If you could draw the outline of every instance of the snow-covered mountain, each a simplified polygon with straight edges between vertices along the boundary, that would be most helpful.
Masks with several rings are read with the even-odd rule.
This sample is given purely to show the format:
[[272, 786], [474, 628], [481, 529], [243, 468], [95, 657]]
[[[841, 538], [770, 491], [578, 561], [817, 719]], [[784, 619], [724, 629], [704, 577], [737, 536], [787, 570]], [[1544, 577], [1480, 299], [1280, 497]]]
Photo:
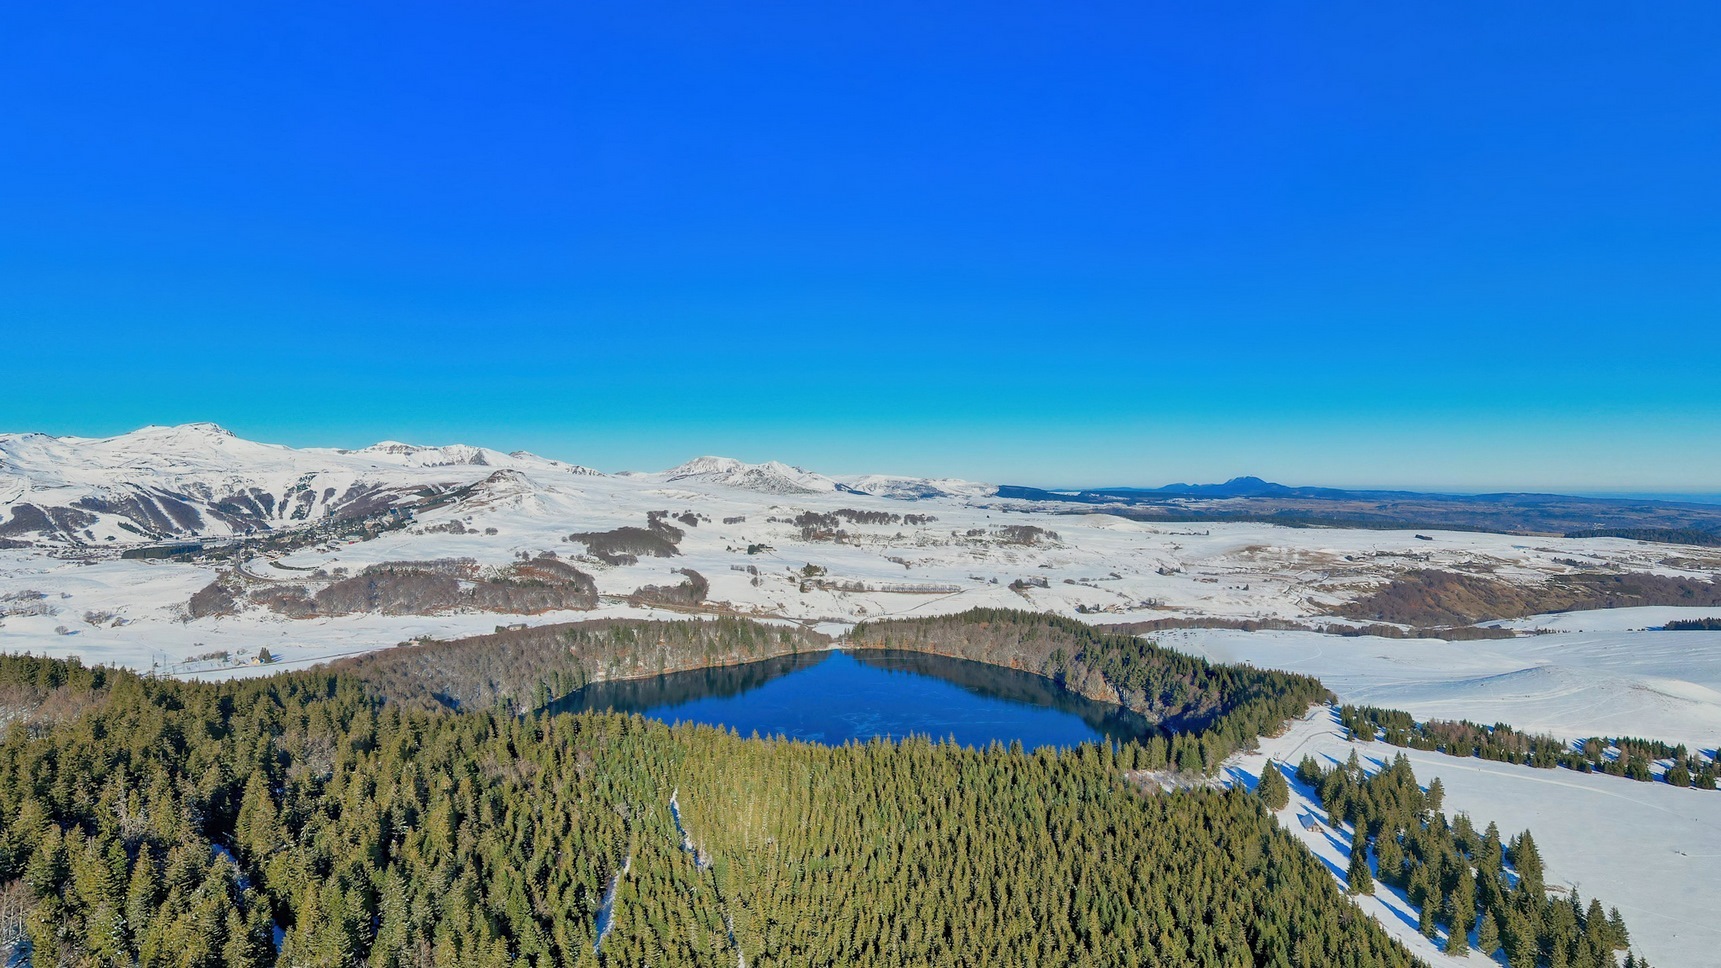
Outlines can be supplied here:
[[632, 493], [671, 483], [783, 496], [846, 493], [907, 500], [996, 493], [989, 485], [874, 475], [836, 479], [778, 462], [748, 463], [731, 458], [700, 457], [664, 472], [608, 478], [597, 470], [520, 451], [509, 453], [463, 444], [425, 446], [389, 441], [358, 449], [300, 448], [244, 440], [213, 423], [149, 427], [109, 438], [57, 437], [33, 433], [0, 435], [0, 542], [119, 546], [189, 536], [223, 537], [436, 505], [528, 500], [539, 494], [580, 488], [580, 482], [603, 478]]
[[748, 463], [733, 458], [703, 456], [661, 473], [667, 481], [699, 481], [770, 494], [817, 494], [838, 492], [899, 500], [918, 500], [948, 498], [968, 499], [994, 496], [999, 491], [996, 485], [953, 479], [932, 479], [880, 474], [826, 476], [780, 462]]
[[998, 486], [958, 479], [930, 479], [874, 474], [835, 477], [838, 488], [847, 492], [901, 500], [919, 500], [939, 498], [973, 499], [991, 497], [998, 493]]
[[322, 519], [368, 515], [396, 507], [411, 507], [454, 489], [478, 486], [503, 472], [549, 479], [598, 475], [598, 471], [521, 452], [511, 454], [465, 445], [426, 447], [389, 441], [357, 450], [288, 447], [245, 440], [212, 423], [175, 426], [151, 426], [110, 438], [57, 437], [32, 433], [0, 435], [0, 539], [49, 541], [74, 544], [125, 543], [191, 535], [222, 536], [268, 530]]
[[837, 490], [836, 482], [824, 476], [776, 461], [752, 464], [732, 458], [704, 456], [694, 459], [662, 473], [667, 481], [698, 481], [772, 494], [799, 494], [828, 493]]

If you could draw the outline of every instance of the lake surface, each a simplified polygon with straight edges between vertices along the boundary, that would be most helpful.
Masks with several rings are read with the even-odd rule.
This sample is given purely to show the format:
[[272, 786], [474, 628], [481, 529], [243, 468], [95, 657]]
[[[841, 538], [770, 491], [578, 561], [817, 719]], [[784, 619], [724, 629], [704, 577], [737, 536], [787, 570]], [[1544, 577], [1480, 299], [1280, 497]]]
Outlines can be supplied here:
[[609, 710], [640, 714], [668, 722], [693, 722], [730, 728], [743, 735], [776, 735], [833, 745], [878, 737], [898, 739], [917, 734], [974, 746], [1019, 741], [1027, 748], [1143, 738], [1156, 730], [1145, 719], [1118, 706], [1094, 702], [1065, 691], [1043, 677], [991, 665], [912, 652], [862, 650], [857, 652], [821, 652], [636, 680], [592, 684], [551, 706], [554, 712]]

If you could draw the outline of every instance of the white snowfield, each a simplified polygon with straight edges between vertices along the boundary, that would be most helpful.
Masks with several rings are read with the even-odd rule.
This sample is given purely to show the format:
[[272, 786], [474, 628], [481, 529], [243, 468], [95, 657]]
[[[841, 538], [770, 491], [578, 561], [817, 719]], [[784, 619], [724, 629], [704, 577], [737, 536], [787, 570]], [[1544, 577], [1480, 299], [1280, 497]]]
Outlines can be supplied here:
[[1710, 751], [1721, 741], [1721, 632], [1653, 630], [1672, 617], [1700, 615], [1706, 611], [1658, 608], [1576, 613], [1552, 618], [1573, 622], [1598, 614], [1616, 629], [1595, 631], [1577, 630], [1511, 639], [1457, 642], [1331, 636], [1308, 632], [1274, 631], [1249, 633], [1215, 630], [1164, 632], [1156, 637], [1163, 644], [1221, 662], [1242, 662], [1317, 676], [1346, 702], [1405, 710], [1418, 719], [1466, 719], [1487, 725], [1502, 721], [1523, 730], [1575, 740], [1594, 735], [1646, 737]]
[[[457, 638], [516, 623], [538, 624], [619, 615], [685, 616], [628, 605], [626, 596], [643, 585], [674, 585], [691, 568], [710, 581], [704, 613], [803, 623], [836, 634], [865, 619], [950, 613], [982, 605], [1052, 612], [1100, 623], [1186, 618], [1341, 623], [1329, 611], [1412, 569], [1438, 569], [1529, 583], [1583, 569], [1610, 568], [1706, 579], [1721, 572], [1721, 550], [1614, 539], [1570, 539], [1431, 531], [1294, 529], [1254, 523], [1151, 524], [1103, 514], [1060, 514], [977, 483], [887, 476], [827, 476], [779, 464], [703, 457], [665, 472], [605, 475], [579, 465], [461, 445], [428, 448], [390, 442], [358, 450], [298, 449], [243, 441], [212, 425], [182, 425], [97, 440], [0, 434], [0, 537], [33, 545], [0, 551], [0, 651], [59, 655], [188, 677], [255, 675], [394, 645], [416, 637]], [[1721, 737], [1721, 633], [1655, 631], [1672, 618], [1713, 616], [1721, 610], [1654, 608], [1539, 616], [1504, 624], [1544, 635], [1471, 642], [1338, 636], [1309, 631], [1174, 631], [1155, 636], [1165, 644], [1214, 659], [1316, 674], [1344, 701], [1401, 708], [1420, 718], [1464, 718], [1575, 738], [1598, 734], [1650, 737], [1712, 752]], [[1721, 909], [1720, 793], [1412, 753], [1420, 778], [1443, 777], [1452, 806], [1510, 831], [1533, 826], [1554, 875], [1621, 907], [1645, 952], [1657, 966], [1718, 964], [1713, 912]], [[119, 558], [119, 550], [162, 539], [122, 527], [123, 513], [89, 509], [74, 530], [46, 536], [20, 529], [19, 507], [127, 508], [126, 498], [199, 509], [199, 536], [228, 537], [258, 523], [220, 511], [236, 495], [252, 495], [265, 513], [264, 531], [301, 527], [377, 495], [405, 502], [443, 494], [449, 500], [368, 541], [327, 540], [283, 554], [250, 552], [236, 578], [249, 588], [326, 582], [381, 562], [468, 558], [487, 570], [550, 551], [596, 578], [599, 608], [515, 616], [485, 612], [291, 619], [250, 603], [234, 616], [186, 620], [189, 597], [221, 575], [217, 565]], [[677, 555], [606, 565], [571, 535], [645, 525], [651, 511], [683, 531]], [[1323, 723], [1267, 744], [1282, 757], [1290, 741], [1348, 756]], [[1365, 902], [1390, 927], [1404, 921]], [[253, 664], [265, 647], [276, 663]]]
[[[1620, 909], [1632, 934], [1633, 949], [1659, 968], [1699, 968], [1716, 965], [1721, 947], [1721, 921], [1714, 915], [1721, 898], [1721, 794], [1564, 770], [1544, 770], [1345, 740], [1334, 710], [1319, 706], [1280, 736], [1264, 740], [1260, 752], [1236, 757], [1228, 764], [1231, 780], [1254, 786], [1269, 757], [1293, 769], [1306, 753], [1326, 767], [1345, 762], [1354, 749], [1370, 773], [1404, 752], [1424, 787], [1438, 776], [1444, 786], [1446, 814], [1468, 813], [1478, 828], [1497, 822], [1504, 838], [1525, 829], [1533, 830], [1551, 887], [1576, 888], [1584, 898], [1594, 897]], [[1291, 804], [1277, 815], [1280, 823], [1317, 853], [1341, 883], [1348, 863], [1351, 831], [1333, 827], [1312, 790], [1301, 788], [1291, 776]], [[1443, 954], [1437, 944], [1419, 934], [1416, 915], [1401, 894], [1377, 883], [1375, 897], [1358, 897], [1358, 903], [1428, 963], [1441, 966], [1488, 964], [1477, 952], [1460, 959]], [[1320, 822], [1308, 830], [1299, 819], [1307, 814]]]

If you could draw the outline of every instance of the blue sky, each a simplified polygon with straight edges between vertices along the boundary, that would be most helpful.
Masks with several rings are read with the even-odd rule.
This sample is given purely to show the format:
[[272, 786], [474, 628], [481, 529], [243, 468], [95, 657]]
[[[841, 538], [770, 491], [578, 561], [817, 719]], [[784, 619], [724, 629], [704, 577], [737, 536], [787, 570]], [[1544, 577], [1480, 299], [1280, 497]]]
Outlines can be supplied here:
[[805, 4], [300, 4], [261, 7], [13, 4], [0, 14], [0, 333], [5, 357], [0, 429], [98, 435], [148, 424], [213, 419], [248, 437], [297, 444], [357, 445], [385, 438], [522, 448], [611, 469], [664, 467], [700, 452], [783, 459], [832, 472], [879, 470], [1040, 484], [1152, 484], [1253, 474], [1297, 483], [1721, 491], [1721, 6], [1683, 2], [1640, 11], [1614, 4]]

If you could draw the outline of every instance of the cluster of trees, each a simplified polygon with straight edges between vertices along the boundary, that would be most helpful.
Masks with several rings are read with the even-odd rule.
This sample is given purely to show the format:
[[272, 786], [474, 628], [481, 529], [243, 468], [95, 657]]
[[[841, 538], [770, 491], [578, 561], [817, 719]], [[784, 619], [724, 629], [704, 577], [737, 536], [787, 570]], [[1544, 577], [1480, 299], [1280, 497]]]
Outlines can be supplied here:
[[1490, 576], [1455, 573], [1436, 569], [1412, 570], [1363, 597], [1335, 609], [1337, 613], [1356, 620], [1419, 626], [1467, 626], [1484, 620], [1513, 618], [1546, 612], [1659, 605], [1672, 606], [1721, 606], [1721, 579], [1702, 580], [1640, 572], [1565, 575], [1530, 586]]
[[602, 532], [585, 532], [568, 534], [567, 541], [583, 544], [592, 556], [610, 565], [629, 565], [637, 563], [640, 556], [655, 557], [673, 557], [680, 554], [678, 545], [685, 533], [681, 529], [667, 523], [668, 512], [656, 511], [648, 513], [648, 528], [625, 526]]
[[1684, 620], [1673, 620], [1666, 623], [1664, 629], [1670, 631], [1721, 631], [1721, 617], [1707, 617], [1698, 619]]
[[[1177, 629], [1227, 629], [1251, 632], [1269, 630], [1308, 631], [1343, 637], [1376, 637], [1394, 639], [1415, 639], [1436, 638], [1446, 641], [1470, 641], [1514, 638], [1519, 634], [1512, 629], [1489, 626], [1463, 626], [1440, 628], [1409, 628], [1386, 624], [1348, 625], [1308, 622], [1284, 619], [1167, 618], [1104, 625], [1108, 629], [1137, 635]], [[1176, 570], [1162, 569], [1161, 574], [1175, 574]]]
[[186, 607], [187, 615], [193, 620], [208, 617], [234, 614], [240, 606], [240, 598], [233, 588], [234, 582], [218, 578], [194, 593], [190, 598]]
[[1056, 545], [1061, 539], [1057, 532], [1031, 525], [1006, 525], [995, 529], [996, 536], [1001, 543], [1021, 546]]
[[640, 605], [657, 605], [681, 607], [690, 607], [702, 603], [709, 591], [709, 581], [699, 572], [690, 568], [676, 569], [676, 573], [684, 576], [683, 582], [669, 586], [648, 585], [640, 587], [629, 597], [632, 603]]
[[[1448, 820], [1442, 809], [1443, 791], [1438, 778], [1424, 791], [1403, 754], [1372, 775], [1365, 774], [1354, 752], [1348, 763], [1324, 771], [1312, 757], [1305, 757], [1297, 769], [1297, 779], [1315, 789], [1334, 824], [1348, 824], [1354, 833], [1347, 880], [1352, 893], [1373, 893], [1375, 877], [1369, 860], [1372, 854], [1380, 882], [1402, 890], [1419, 913], [1420, 929], [1430, 940], [1443, 938], [1446, 953], [1463, 956], [1474, 948], [1490, 958], [1503, 949], [1509, 968], [1616, 968], [1615, 951], [1629, 948], [1629, 935], [1617, 908], [1605, 913], [1599, 899], [1585, 905], [1575, 889], [1564, 897], [1551, 896], [1544, 880], [1543, 864], [1529, 830], [1504, 843], [1494, 823], [1479, 833], [1464, 813]], [[1641, 968], [1647, 963], [1631, 954], [1626, 963]]]
[[976, 609], [950, 616], [868, 622], [857, 626], [848, 637], [850, 647], [928, 652], [1017, 669], [1045, 676], [1066, 689], [1094, 700], [1116, 703], [1180, 733], [1173, 740], [1172, 764], [1184, 770], [1212, 770], [1227, 755], [1305, 711], [1310, 704], [1331, 700], [1331, 694], [1315, 678], [1243, 666], [1219, 665], [1158, 646], [1132, 635], [1111, 633], [1065, 617], [1006, 609]]
[[495, 570], [481, 577], [473, 559], [388, 562], [368, 567], [361, 574], [338, 579], [320, 587], [294, 583], [268, 583], [247, 590], [240, 577], [230, 572], [192, 595], [186, 607], [190, 618], [232, 614], [247, 600], [290, 618], [371, 613], [391, 615], [429, 614], [462, 608], [513, 614], [531, 614], [554, 610], [594, 608], [598, 601], [595, 579], [549, 552]]
[[1714, 758], [1700, 758], [1682, 745], [1632, 737], [1590, 737], [1575, 745], [1548, 735], [1525, 733], [1503, 723], [1487, 726], [1467, 721], [1430, 720], [1418, 723], [1406, 712], [1370, 706], [1345, 705], [1340, 710], [1341, 723], [1351, 735], [1403, 747], [1545, 768], [1561, 767], [1581, 772], [1599, 772], [1646, 782], [1655, 780], [1654, 760], [1673, 760], [1663, 776], [1672, 785], [1714, 790], [1717, 785], [1717, 764]]
[[606, 619], [509, 629], [453, 641], [405, 645], [338, 661], [331, 667], [344, 678], [358, 682], [378, 700], [429, 710], [480, 711], [494, 708], [517, 714], [538, 709], [591, 683], [737, 664], [829, 648], [831, 637], [801, 627], [764, 625], [727, 616], [707, 620], [657, 621]]
[[1323, 867], [1242, 791], [1141, 796], [1120, 779], [1125, 765], [1109, 745], [1025, 753], [1018, 748], [975, 750], [921, 741], [824, 747], [602, 714], [515, 717], [494, 709], [456, 714], [383, 701], [351, 671], [311, 671], [230, 683], [180, 683], [44, 660], [0, 658], [0, 681], [39, 691], [82, 690], [89, 701], [80, 715], [0, 738], [0, 918], [26, 938], [33, 965], [221, 966], [736, 965], [1158, 965], [1407, 966], [1413, 959], [1371, 920], [1355, 916]]
[[1705, 528], [1689, 527], [1685, 528], [1618, 528], [1590, 529], [1566, 532], [1565, 537], [1572, 538], [1617, 537], [1641, 541], [1708, 546], [1721, 545], [1721, 528], [1711, 527]]
[[849, 536], [842, 528], [843, 523], [873, 526], [891, 526], [905, 524], [919, 527], [937, 520], [933, 515], [913, 514], [901, 514], [883, 511], [842, 508], [831, 512], [801, 511], [792, 518], [769, 518], [769, 522], [791, 524], [801, 529], [803, 540], [846, 542]]

